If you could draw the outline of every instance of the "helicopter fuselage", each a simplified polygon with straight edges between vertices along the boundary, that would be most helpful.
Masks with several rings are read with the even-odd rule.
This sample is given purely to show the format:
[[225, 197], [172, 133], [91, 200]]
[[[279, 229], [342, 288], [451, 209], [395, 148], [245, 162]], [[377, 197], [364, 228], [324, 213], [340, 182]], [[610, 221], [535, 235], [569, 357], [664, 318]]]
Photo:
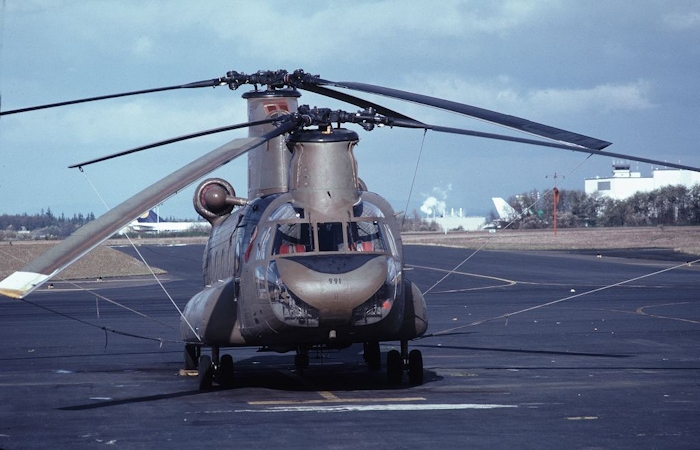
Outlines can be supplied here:
[[[203, 155], [132, 196], [0, 282], [0, 294], [15, 298], [23, 298], [150, 208], [218, 168], [243, 155], [248, 155], [248, 194], [237, 198], [231, 184], [218, 178], [205, 180], [195, 191], [195, 210], [213, 225], [204, 253], [203, 287], [187, 304], [182, 315], [181, 335], [185, 343], [185, 370], [198, 369], [200, 389], [210, 389], [213, 381], [230, 387], [233, 375], [232, 355], [219, 355], [219, 348], [250, 345], [279, 351], [296, 350], [295, 365], [300, 372], [309, 366], [308, 350], [315, 346], [343, 347], [359, 341], [364, 344], [364, 358], [371, 371], [381, 368], [381, 341], [400, 341], [400, 348], [386, 351], [387, 379], [392, 384], [400, 384], [404, 370], [412, 384], [423, 383], [423, 359], [419, 349], [408, 350], [408, 341], [425, 333], [427, 326], [425, 302], [418, 288], [405, 277], [399, 225], [392, 207], [360, 180], [353, 149], [359, 139], [356, 133], [340, 127], [345, 123], [357, 124], [367, 131], [383, 126], [420, 129], [549, 147], [698, 171], [696, 167], [605, 151], [610, 142], [451, 100], [362, 83], [327, 80], [299, 69], [242, 73], [231, 70], [222, 77], [185, 84], [102, 96], [0, 112], [4, 115], [166, 90], [224, 86], [234, 90], [246, 84], [254, 89], [244, 94], [248, 110], [248, 122], [187, 134], [70, 166], [78, 168], [126, 154], [219, 132], [248, 128], [250, 137], [235, 139]], [[356, 91], [434, 107], [534, 135], [542, 140], [427, 124], [342, 90]], [[298, 104], [299, 89], [358, 106], [363, 109], [353, 113]], [[202, 347], [211, 347], [211, 356], [201, 353]]]
[[[212, 231], [204, 252], [204, 289], [192, 298], [185, 309], [181, 329], [183, 340], [188, 344], [218, 347], [253, 345], [284, 351], [319, 345], [342, 347], [356, 342], [405, 341], [422, 335], [427, 327], [425, 301], [416, 286], [404, 278], [403, 255], [398, 222], [390, 205], [379, 195], [366, 191], [358, 176], [352, 147], [358, 142], [356, 133], [343, 129], [328, 131], [306, 131], [290, 138], [290, 158], [287, 191], [259, 196], [242, 208], [212, 220]], [[206, 181], [194, 196], [199, 197], [208, 187]]]
[[377, 194], [364, 192], [359, 203], [343, 213], [344, 219], [332, 222], [322, 215], [317, 220], [313, 210], [295, 208], [291, 194], [274, 194], [257, 200], [228, 217], [212, 230], [204, 255], [204, 289], [192, 298], [184, 312], [182, 335], [184, 342], [224, 347], [254, 345], [281, 351], [293, 350], [300, 346], [323, 345], [341, 347], [357, 342], [411, 339], [424, 333], [427, 327], [424, 300], [417, 288], [403, 277], [401, 242], [391, 207]]

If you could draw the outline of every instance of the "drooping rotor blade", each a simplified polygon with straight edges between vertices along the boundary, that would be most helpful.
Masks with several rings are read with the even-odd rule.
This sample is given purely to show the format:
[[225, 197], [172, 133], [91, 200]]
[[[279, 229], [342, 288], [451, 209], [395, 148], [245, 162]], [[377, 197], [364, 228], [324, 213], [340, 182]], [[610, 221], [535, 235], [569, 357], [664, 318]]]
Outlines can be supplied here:
[[122, 97], [172, 90], [193, 88], [210, 87], [215, 87], [224, 84], [220, 78], [215, 79], [205, 80], [191, 83], [141, 90], [127, 92], [100, 96], [61, 102], [41, 105], [5, 111], [0, 111], [0, 116], [9, 115], [38, 110], [89, 102]]
[[311, 81], [305, 81], [299, 85], [304, 89], [311, 89], [312, 86], [327, 85], [380, 95], [434, 107], [441, 109], [458, 113], [527, 133], [555, 141], [567, 143], [594, 150], [599, 150], [609, 146], [610, 142], [605, 141], [520, 118], [452, 101], [385, 87], [356, 82], [335, 82], [318, 78]]
[[686, 165], [652, 159], [631, 155], [600, 150], [595, 150], [574, 146], [552, 142], [541, 141], [491, 133], [487, 133], [470, 130], [432, 125], [414, 121], [408, 121], [396, 120], [391, 122], [391, 126], [426, 129], [446, 133], [472, 136], [527, 144], [546, 147], [563, 149], [578, 152], [600, 156], [610, 156], [610, 157], [630, 160], [662, 166], [698, 172], [700, 172], [700, 168]]
[[[449, 127], [427, 124], [421, 122], [415, 121], [392, 120], [390, 126], [409, 128], [425, 129], [443, 133], [463, 135], [498, 140], [513, 142], [546, 147], [570, 150], [575, 150], [590, 153], [594, 152], [590, 149], [585, 149], [561, 143], [546, 141], [523, 138], [499, 134], [482, 132], [478, 131]], [[596, 150], [594, 154], [600, 154]]]
[[203, 136], [243, 128], [266, 124], [279, 121], [279, 117], [272, 119], [267, 119], [259, 121], [242, 123], [228, 126], [221, 127], [181, 136], [149, 144], [124, 151], [86, 161], [68, 166], [70, 168], [78, 168], [122, 156], [149, 149]]
[[160, 203], [188, 185], [217, 168], [276, 137], [292, 130], [297, 124], [292, 121], [287, 121], [274, 130], [259, 137], [237, 139], [214, 150], [169, 175], [120, 204], [95, 220], [86, 224], [66, 239], [21, 269], [0, 282], [0, 294], [14, 298], [22, 298], [101, 243], [147, 210]]
[[320, 86], [315, 86], [310, 84], [305, 86], [304, 89], [311, 92], [358, 106], [362, 108], [372, 108], [379, 114], [395, 118], [413, 121], [416, 120], [390, 109], [364, 99]]

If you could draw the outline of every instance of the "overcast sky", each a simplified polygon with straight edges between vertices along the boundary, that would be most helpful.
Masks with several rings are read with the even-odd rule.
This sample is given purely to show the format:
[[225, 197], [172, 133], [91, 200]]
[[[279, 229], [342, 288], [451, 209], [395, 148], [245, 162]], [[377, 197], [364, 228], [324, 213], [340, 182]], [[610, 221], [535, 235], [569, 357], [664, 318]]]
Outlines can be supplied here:
[[[217, 2], [173, 1], [7, 0], [3, 2], [0, 80], [2, 110], [105, 94], [185, 83], [222, 76], [229, 70], [303, 69], [331, 80], [367, 82], [445, 98], [525, 118], [613, 142], [609, 150], [700, 166], [700, 2], [694, 1], [411, 1], [293, 2], [263, 1]], [[0, 213], [35, 213], [50, 207], [55, 214], [103, 213], [102, 197], [111, 207], [195, 158], [245, 132], [232, 132], [203, 138], [87, 167], [83, 174], [67, 165], [180, 134], [247, 121], [243, 92], [221, 87], [151, 94], [3, 117], [0, 121]], [[408, 210], [417, 209], [429, 195], [474, 215], [484, 215], [494, 208], [490, 199], [553, 186], [555, 172], [560, 188], [582, 190], [585, 178], [610, 175], [612, 159], [571, 152], [441, 134], [402, 130], [378, 129], [368, 133], [358, 128], [361, 140], [357, 150], [360, 174], [370, 189], [383, 195], [399, 210], [405, 210], [419, 153], [423, 149]], [[425, 122], [504, 133], [503, 129], [464, 117], [379, 98], [374, 100]], [[160, 206], [161, 215], [194, 218], [191, 186]], [[247, 193], [245, 158], [214, 172], [232, 182], [239, 194]], [[343, 105], [306, 93], [299, 102], [336, 108]], [[650, 176], [649, 164], [632, 165]]]

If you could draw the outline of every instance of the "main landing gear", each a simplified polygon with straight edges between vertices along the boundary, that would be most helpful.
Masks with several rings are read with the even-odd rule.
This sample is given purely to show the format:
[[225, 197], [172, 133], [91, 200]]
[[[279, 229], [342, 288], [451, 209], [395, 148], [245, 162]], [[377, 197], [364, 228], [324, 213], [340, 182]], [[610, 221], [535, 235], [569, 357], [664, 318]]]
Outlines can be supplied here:
[[399, 385], [401, 382], [403, 371], [407, 371], [410, 384], [415, 385], [419, 385], [423, 383], [423, 366], [422, 353], [418, 350], [414, 349], [409, 354], [408, 349], [408, 342], [402, 339], [401, 344], [401, 352], [395, 349], [388, 352], [387, 357], [387, 375], [389, 384], [395, 385]]
[[[233, 358], [227, 354], [220, 356], [219, 347], [212, 347], [211, 356], [201, 353], [201, 346], [186, 343], [184, 354], [185, 370], [198, 370], [199, 390], [210, 390], [215, 382], [225, 389], [234, 385], [234, 367]], [[422, 353], [416, 349], [408, 352], [408, 341], [402, 340], [401, 345], [401, 351], [393, 349], [387, 353], [387, 377], [390, 385], [401, 385], [404, 370], [408, 375], [409, 383], [413, 385], [419, 385], [424, 382]], [[381, 370], [381, 354], [379, 342], [364, 342], [364, 358], [370, 370]], [[295, 366], [299, 374], [309, 368], [309, 347], [299, 346], [295, 358]]]
[[212, 388], [214, 382], [218, 383], [221, 387], [228, 388], [232, 386], [234, 381], [234, 369], [233, 358], [227, 354], [219, 357], [219, 347], [212, 347], [212, 355], [202, 355], [200, 346], [187, 344], [184, 351], [185, 365], [185, 370], [191, 370], [198, 369], [199, 390], [208, 390]]

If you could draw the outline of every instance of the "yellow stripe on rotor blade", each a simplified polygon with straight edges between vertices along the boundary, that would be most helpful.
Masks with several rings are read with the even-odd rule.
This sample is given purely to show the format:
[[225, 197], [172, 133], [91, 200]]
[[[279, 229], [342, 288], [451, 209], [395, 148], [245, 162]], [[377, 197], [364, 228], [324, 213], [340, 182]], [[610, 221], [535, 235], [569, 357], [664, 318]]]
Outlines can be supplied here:
[[44, 274], [29, 272], [23, 272], [19, 271], [12, 274], [0, 282], [0, 294], [13, 298], [21, 299], [22, 298], [35, 289], [48, 279], [51, 277]]

